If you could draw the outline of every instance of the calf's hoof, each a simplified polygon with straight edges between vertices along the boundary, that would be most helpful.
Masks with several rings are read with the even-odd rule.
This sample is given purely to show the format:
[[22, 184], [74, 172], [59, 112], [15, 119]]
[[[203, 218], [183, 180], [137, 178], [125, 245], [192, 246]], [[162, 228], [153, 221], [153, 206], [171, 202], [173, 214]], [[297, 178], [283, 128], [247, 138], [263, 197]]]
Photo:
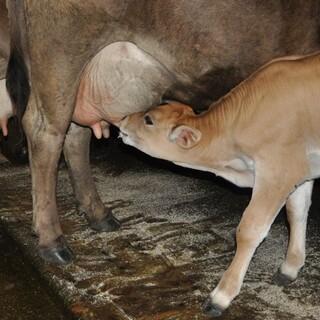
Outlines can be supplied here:
[[47, 247], [40, 247], [39, 249], [39, 253], [42, 258], [47, 262], [54, 264], [62, 265], [66, 265], [72, 262], [73, 258], [73, 254], [71, 250], [68, 246], [66, 241], [63, 236], [60, 236], [60, 237], [56, 239], [53, 246]]
[[213, 317], [217, 317], [221, 316], [224, 310], [222, 307], [216, 304], [212, 303], [211, 299], [209, 297], [204, 303], [202, 307], [203, 312], [208, 316]]
[[278, 285], [279, 286], [285, 287], [291, 284], [295, 279], [294, 279], [287, 275], [282, 273], [280, 269], [274, 274], [273, 279], [274, 283]]
[[100, 232], [110, 232], [115, 231], [119, 229], [121, 225], [120, 221], [114, 217], [112, 213], [110, 211], [102, 220], [98, 221], [90, 221], [90, 227], [94, 230]]

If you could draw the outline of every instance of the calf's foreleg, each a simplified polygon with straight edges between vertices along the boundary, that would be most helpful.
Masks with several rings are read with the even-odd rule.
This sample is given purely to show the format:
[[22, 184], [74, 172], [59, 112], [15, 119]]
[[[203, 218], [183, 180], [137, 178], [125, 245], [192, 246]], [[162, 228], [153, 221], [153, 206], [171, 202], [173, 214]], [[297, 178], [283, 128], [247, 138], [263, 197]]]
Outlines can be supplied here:
[[[244, 212], [236, 233], [236, 238], [237, 246], [236, 253], [230, 265], [223, 275], [217, 287], [211, 293], [209, 298], [204, 306], [204, 311], [213, 316], [218, 316], [228, 307], [230, 303], [239, 293], [250, 262], [256, 249], [266, 236], [275, 218], [298, 180], [292, 176], [284, 185], [281, 179], [282, 173], [277, 173], [270, 169], [264, 168], [256, 171], [255, 182], [251, 200], [248, 206]], [[263, 171], [263, 176], [258, 175]]]

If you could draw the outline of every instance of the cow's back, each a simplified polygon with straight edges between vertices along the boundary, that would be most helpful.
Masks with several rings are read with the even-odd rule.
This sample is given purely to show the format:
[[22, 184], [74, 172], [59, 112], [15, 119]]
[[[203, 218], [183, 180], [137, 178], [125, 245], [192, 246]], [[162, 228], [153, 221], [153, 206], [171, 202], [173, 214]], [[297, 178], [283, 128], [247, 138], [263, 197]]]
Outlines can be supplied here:
[[[227, 91], [268, 60], [278, 56], [290, 54], [303, 54], [319, 48], [320, 1], [314, 0], [304, 2], [297, 0], [290, 1], [272, 0], [268, 1], [252, 0], [239, 1], [235, 0], [201, 0], [197, 1], [179, 0], [109, 0], [69, 1], [55, 0], [42, 1], [24, 0], [28, 27], [28, 39], [30, 54], [35, 62], [33, 67], [37, 69], [35, 75], [41, 79], [47, 77], [59, 67], [66, 70], [70, 80], [65, 83], [74, 83], [74, 77], [79, 77], [83, 67], [98, 50], [111, 43], [118, 41], [131, 41], [158, 60], [177, 77], [177, 82], [166, 92], [166, 96], [194, 104], [195, 101], [202, 106], [207, 105]], [[39, 69], [42, 64], [47, 64], [46, 70]], [[56, 65], [65, 59], [65, 65]]]

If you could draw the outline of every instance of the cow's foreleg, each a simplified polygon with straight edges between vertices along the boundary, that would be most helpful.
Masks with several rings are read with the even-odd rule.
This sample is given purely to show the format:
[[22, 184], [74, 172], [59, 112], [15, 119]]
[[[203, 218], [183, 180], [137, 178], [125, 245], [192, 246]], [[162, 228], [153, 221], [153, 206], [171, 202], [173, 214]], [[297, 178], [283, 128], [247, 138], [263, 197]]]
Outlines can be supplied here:
[[277, 282], [282, 285], [286, 285], [296, 279], [299, 271], [305, 263], [305, 250], [306, 230], [308, 213], [311, 203], [311, 198], [313, 186], [313, 181], [307, 181], [296, 189], [289, 197], [286, 204], [287, 216], [290, 227], [290, 235], [288, 248], [285, 260], [281, 266], [279, 275], [276, 278]]
[[65, 112], [65, 118], [61, 116], [59, 121], [54, 121], [48, 117], [55, 115], [42, 108], [41, 99], [36, 99], [34, 93], [30, 97], [27, 110], [23, 119], [23, 123], [28, 141], [30, 162], [32, 177], [33, 211], [33, 226], [35, 231], [39, 237], [39, 246], [40, 256], [49, 262], [66, 264], [72, 260], [72, 254], [63, 236], [57, 212], [56, 197], [57, 167], [69, 121], [67, 112]]
[[64, 155], [67, 163], [72, 184], [78, 204], [79, 211], [84, 213], [93, 229], [99, 231], [112, 231], [117, 230], [120, 226], [119, 221], [112, 215], [111, 211], [104, 206], [97, 192], [91, 173], [89, 161], [89, 147], [91, 136], [91, 130], [72, 123], [67, 134], [64, 146]]
[[267, 176], [267, 169], [261, 169], [265, 176], [263, 177], [255, 176], [255, 184], [250, 202], [244, 213], [237, 230], [236, 237], [237, 246], [236, 253], [231, 264], [223, 275], [217, 287], [212, 291], [208, 300], [205, 304], [204, 311], [214, 316], [220, 315], [222, 311], [228, 307], [230, 303], [238, 294], [242, 285], [244, 277], [248, 268], [250, 262], [255, 251], [258, 246], [266, 236], [274, 220], [289, 194], [294, 187], [295, 183], [289, 183], [283, 184], [279, 177], [281, 177], [281, 173], [277, 175], [269, 171], [271, 176]]

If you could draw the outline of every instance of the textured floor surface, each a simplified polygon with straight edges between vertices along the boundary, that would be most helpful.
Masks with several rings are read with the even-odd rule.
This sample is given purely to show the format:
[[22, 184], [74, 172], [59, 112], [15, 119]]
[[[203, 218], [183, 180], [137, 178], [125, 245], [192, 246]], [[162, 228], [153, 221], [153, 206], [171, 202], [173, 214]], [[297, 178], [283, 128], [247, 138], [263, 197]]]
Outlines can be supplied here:
[[61, 300], [54, 293], [45, 281], [42, 280], [37, 271], [32, 266], [28, 259], [14, 242], [7, 235], [4, 229], [0, 226], [0, 252], [1, 256], [0, 263], [0, 320], [71, 320], [71, 316], [67, 315], [66, 311]]
[[[207, 319], [201, 312], [201, 305], [207, 295], [214, 287], [231, 260], [235, 251], [234, 232], [243, 211], [250, 198], [250, 191], [236, 188], [211, 175], [180, 169], [162, 162], [154, 161], [116, 141], [102, 144], [99, 152], [94, 154], [92, 168], [98, 189], [106, 206], [113, 208], [113, 212], [122, 223], [121, 231], [110, 233], [96, 233], [88, 228], [85, 218], [78, 215], [65, 166], [61, 164], [58, 187], [58, 203], [62, 226], [71, 247], [76, 255], [74, 263], [66, 267], [56, 267], [42, 263], [37, 256], [35, 249], [36, 240], [31, 234], [31, 195], [29, 171], [27, 167], [13, 167], [4, 161], [0, 166], [0, 215], [9, 232], [31, 258], [41, 274], [64, 300], [74, 315], [82, 319], [165, 320]], [[286, 288], [277, 286], [271, 279], [284, 257], [288, 236], [288, 232], [283, 213], [275, 222], [267, 238], [258, 249], [248, 271], [241, 293], [220, 319], [267, 320], [285, 320], [320, 319], [320, 201], [316, 201], [320, 190], [317, 185], [314, 194], [314, 201], [309, 219], [306, 264], [298, 279]]]

